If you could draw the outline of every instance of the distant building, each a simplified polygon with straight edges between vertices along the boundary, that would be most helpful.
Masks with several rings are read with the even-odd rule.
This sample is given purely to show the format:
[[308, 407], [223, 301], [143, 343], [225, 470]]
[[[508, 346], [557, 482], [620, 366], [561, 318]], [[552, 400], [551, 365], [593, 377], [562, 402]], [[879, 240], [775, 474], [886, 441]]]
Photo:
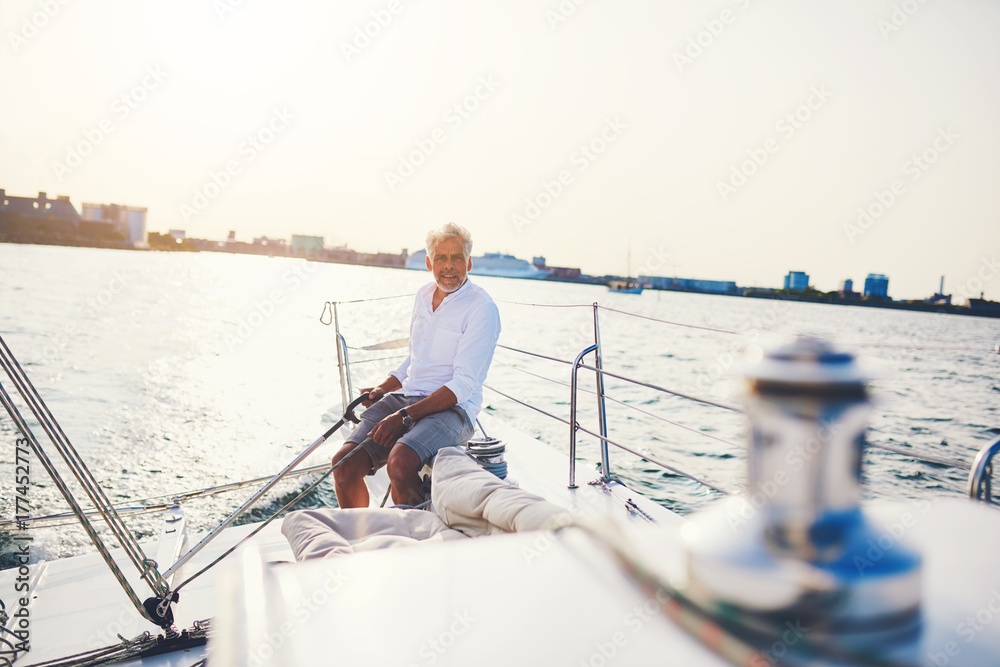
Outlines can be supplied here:
[[122, 236], [125, 241], [136, 247], [148, 247], [146, 223], [147, 208], [113, 204], [82, 203], [82, 218], [88, 222], [110, 224], [110, 229]]
[[865, 280], [864, 293], [864, 297], [875, 297], [888, 298], [888, 277], [882, 274], [869, 274]]
[[860, 296], [858, 293], [853, 290], [853, 279], [846, 279], [842, 281], [838, 292], [841, 297], [848, 298], [852, 298]]
[[291, 254], [308, 257], [318, 255], [323, 252], [324, 244], [323, 237], [303, 235], [291, 235]]
[[182, 240], [186, 238], [186, 231], [179, 229], [172, 229], [168, 231], [169, 235], [178, 240]]
[[0, 189], [0, 233], [18, 236], [33, 236], [41, 234], [52, 235], [77, 235], [80, 231], [81, 217], [70, 201], [68, 196], [59, 196], [54, 200], [48, 199], [46, 192], [40, 192], [36, 198], [9, 196], [4, 189]]
[[968, 298], [965, 305], [969, 308], [972, 314], [979, 315], [1000, 316], [1000, 302], [984, 300], [982, 292], [980, 298]]
[[809, 275], [804, 272], [798, 271], [791, 271], [784, 277], [784, 289], [800, 291], [807, 289], [809, 286]]
[[939, 289], [936, 293], [924, 300], [925, 303], [936, 305], [951, 305], [952, 295], [948, 294], [944, 294], [944, 276], [941, 276]]
[[640, 283], [653, 289], [721, 294], [734, 294], [738, 292], [736, 283], [732, 281], [721, 281], [652, 276], [640, 276]]

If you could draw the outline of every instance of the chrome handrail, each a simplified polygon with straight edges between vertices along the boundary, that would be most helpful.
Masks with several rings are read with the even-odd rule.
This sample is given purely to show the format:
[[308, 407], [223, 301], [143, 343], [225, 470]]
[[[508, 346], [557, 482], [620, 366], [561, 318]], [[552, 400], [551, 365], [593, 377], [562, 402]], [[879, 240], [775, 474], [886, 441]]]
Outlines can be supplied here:
[[1000, 437], [997, 437], [979, 451], [974, 460], [970, 470], [968, 482], [968, 494], [970, 499], [992, 504], [992, 476], [993, 470], [992, 459], [1000, 449]]
[[598, 401], [598, 424], [601, 437], [600, 444], [601, 468], [601, 480], [606, 482], [610, 481], [610, 467], [608, 451], [606, 406], [604, 398], [604, 387], [602, 355], [601, 354], [598, 303], [594, 302], [593, 306], [595, 357], [597, 403]]
[[[576, 419], [577, 407], [577, 397], [578, 373], [583, 357], [587, 354], [598, 349], [598, 344], [593, 344], [586, 348], [577, 355], [574, 362], [571, 374], [570, 392], [570, 419], [569, 417], [570, 431], [569, 462], [569, 481], [568, 488], [577, 488], [575, 481], [576, 439], [576, 431], [581, 427]], [[602, 442], [605, 451], [604, 455], [606, 458], [606, 443]]]
[[339, 377], [340, 381], [342, 398], [342, 406], [347, 406], [352, 399], [353, 395], [352, 379], [350, 373], [350, 363], [347, 343], [339, 328], [339, 320], [337, 306], [337, 302], [332, 302], [333, 323], [335, 328]]

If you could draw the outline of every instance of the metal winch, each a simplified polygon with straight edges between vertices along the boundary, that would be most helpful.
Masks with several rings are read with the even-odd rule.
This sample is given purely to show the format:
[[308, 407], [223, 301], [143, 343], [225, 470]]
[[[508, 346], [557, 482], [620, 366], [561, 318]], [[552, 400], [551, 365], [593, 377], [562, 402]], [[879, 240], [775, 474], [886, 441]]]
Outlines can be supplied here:
[[507, 475], [507, 464], [504, 457], [506, 447], [504, 443], [496, 438], [488, 437], [470, 439], [467, 443], [465, 450], [467, 454], [477, 461], [481, 467], [492, 473], [501, 479], [505, 479]]
[[[860, 507], [861, 468], [869, 406], [868, 377], [851, 354], [835, 349], [824, 340], [801, 336], [767, 351], [746, 370], [745, 408], [749, 419], [748, 490], [743, 496], [732, 497], [691, 518], [681, 532], [688, 556], [688, 597], [713, 615], [722, 615], [765, 641], [796, 622], [810, 628], [806, 642], [823, 653], [826, 646], [878, 660], [910, 662], [920, 634], [921, 557]], [[885, 545], [873, 556], [871, 544]], [[829, 664], [813, 656], [809, 664]]]

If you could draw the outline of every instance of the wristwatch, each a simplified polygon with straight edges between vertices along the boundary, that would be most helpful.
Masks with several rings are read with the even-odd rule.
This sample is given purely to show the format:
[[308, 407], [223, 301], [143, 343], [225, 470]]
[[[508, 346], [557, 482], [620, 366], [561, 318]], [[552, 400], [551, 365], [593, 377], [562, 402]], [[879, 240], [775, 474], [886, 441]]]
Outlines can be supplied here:
[[404, 426], [410, 426], [413, 422], [412, 417], [407, 413], [405, 409], [399, 409], [399, 413], [402, 417], [402, 422]]

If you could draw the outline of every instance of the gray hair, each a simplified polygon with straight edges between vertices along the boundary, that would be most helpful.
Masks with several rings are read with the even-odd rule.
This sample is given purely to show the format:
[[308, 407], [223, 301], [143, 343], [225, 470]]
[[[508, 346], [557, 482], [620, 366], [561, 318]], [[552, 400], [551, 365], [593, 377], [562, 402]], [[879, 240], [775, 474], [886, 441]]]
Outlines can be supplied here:
[[457, 238], [462, 242], [465, 254], [467, 259], [471, 257], [472, 247], [472, 238], [470, 232], [463, 227], [453, 222], [449, 222], [438, 229], [428, 232], [425, 243], [427, 255], [433, 259], [434, 251], [437, 245], [442, 241], [449, 238]]

